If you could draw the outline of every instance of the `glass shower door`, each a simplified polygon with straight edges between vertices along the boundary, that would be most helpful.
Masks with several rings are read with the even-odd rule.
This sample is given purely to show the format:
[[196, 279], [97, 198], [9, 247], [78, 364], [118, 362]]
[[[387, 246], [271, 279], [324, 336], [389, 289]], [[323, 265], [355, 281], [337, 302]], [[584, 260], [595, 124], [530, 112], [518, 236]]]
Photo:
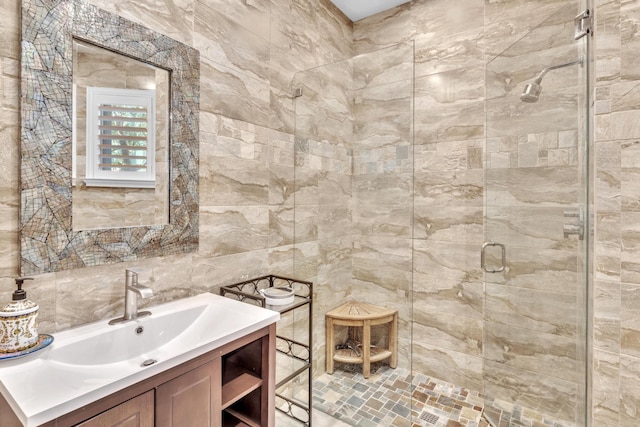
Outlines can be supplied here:
[[[318, 420], [317, 425], [335, 425], [335, 418], [350, 425], [391, 425], [408, 426], [411, 413], [412, 272], [413, 142], [413, 79], [414, 47], [411, 41], [301, 72], [295, 75], [294, 87], [299, 89], [295, 104], [296, 139], [295, 143], [294, 234], [294, 276], [314, 282], [313, 318], [313, 396], [315, 419], [323, 414], [334, 418]], [[326, 314], [347, 302], [369, 304], [398, 312], [397, 367], [393, 370], [388, 359], [372, 363], [370, 375], [364, 378], [361, 357], [364, 329], [342, 327], [332, 330], [333, 339], [326, 340]], [[386, 325], [371, 326], [371, 351], [389, 348], [389, 333]], [[326, 344], [333, 346], [334, 369], [328, 372]], [[387, 384], [395, 384], [391, 392]]]
[[497, 426], [508, 420], [553, 420], [564, 426], [585, 426], [587, 249], [587, 166], [588, 162], [587, 101], [587, 38], [575, 41], [573, 23], [579, 8], [575, 8], [564, 6], [487, 65], [485, 205], [485, 242], [482, 253], [485, 288], [483, 342], [483, 380], [485, 400], [484, 418]]

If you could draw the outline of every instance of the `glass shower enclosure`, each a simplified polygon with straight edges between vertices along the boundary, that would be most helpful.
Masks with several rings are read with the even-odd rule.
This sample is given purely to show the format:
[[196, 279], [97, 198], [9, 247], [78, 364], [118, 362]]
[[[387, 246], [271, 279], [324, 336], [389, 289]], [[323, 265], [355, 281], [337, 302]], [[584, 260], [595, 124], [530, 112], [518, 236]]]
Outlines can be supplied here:
[[[300, 95], [295, 99], [296, 135], [294, 207], [295, 277], [314, 281], [314, 411], [323, 412], [350, 425], [445, 425], [448, 419], [467, 425], [516, 425], [550, 422], [566, 427], [587, 425], [587, 362], [589, 215], [588, 37], [575, 40], [574, 18], [583, 11], [582, 1], [545, 2], [544, 13], [515, 42], [495, 52], [486, 52], [482, 65], [460, 64], [457, 68], [418, 72], [415, 39], [296, 74], [294, 84]], [[368, 379], [362, 377], [359, 365], [339, 365], [332, 375], [325, 372], [325, 313], [348, 301], [359, 301], [398, 310], [398, 368], [377, 364]]]

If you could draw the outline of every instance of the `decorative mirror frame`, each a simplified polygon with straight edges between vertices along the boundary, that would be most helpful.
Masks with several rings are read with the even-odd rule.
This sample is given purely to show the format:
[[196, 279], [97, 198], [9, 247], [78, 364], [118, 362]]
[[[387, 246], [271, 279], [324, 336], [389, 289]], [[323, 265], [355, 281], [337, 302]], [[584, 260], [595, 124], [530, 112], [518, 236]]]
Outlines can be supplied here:
[[[21, 131], [21, 213], [20, 217], [21, 275], [43, 273], [195, 251], [198, 247], [199, 215], [198, 175], [199, 171], [199, 90], [200, 62], [197, 50], [142, 26], [79, 0], [24, 0], [22, 4]], [[170, 71], [170, 147], [169, 224], [76, 231], [72, 229], [72, 90], [73, 51], [72, 40], [79, 39]]]

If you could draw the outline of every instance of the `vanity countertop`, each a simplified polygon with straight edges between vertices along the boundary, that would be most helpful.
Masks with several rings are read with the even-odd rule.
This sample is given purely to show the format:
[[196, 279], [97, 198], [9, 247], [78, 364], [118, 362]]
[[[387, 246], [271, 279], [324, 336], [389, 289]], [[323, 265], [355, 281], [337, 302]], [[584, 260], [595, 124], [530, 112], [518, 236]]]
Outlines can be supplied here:
[[[0, 392], [25, 427], [37, 426], [206, 353], [276, 322], [280, 317], [277, 312], [209, 293], [198, 295], [149, 308], [151, 316], [112, 326], [105, 320], [54, 334], [54, 342], [43, 350], [19, 359], [0, 361]], [[151, 359], [157, 361], [147, 367], [141, 364]]]

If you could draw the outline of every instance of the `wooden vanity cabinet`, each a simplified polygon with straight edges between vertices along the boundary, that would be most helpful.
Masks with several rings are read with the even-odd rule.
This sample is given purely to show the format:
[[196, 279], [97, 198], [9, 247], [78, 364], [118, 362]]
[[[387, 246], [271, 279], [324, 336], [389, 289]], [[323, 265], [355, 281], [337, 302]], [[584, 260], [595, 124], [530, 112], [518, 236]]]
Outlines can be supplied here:
[[120, 404], [84, 422], [78, 424], [78, 427], [103, 427], [107, 426], [130, 427], [150, 427], [154, 425], [154, 415], [153, 411], [154, 401], [154, 391], [149, 391], [128, 401]]
[[[275, 427], [275, 323], [262, 329], [196, 358], [156, 375], [45, 424], [40, 427], [236, 427], [240, 426], [259, 427]], [[6, 403], [0, 394], [0, 409]]]

